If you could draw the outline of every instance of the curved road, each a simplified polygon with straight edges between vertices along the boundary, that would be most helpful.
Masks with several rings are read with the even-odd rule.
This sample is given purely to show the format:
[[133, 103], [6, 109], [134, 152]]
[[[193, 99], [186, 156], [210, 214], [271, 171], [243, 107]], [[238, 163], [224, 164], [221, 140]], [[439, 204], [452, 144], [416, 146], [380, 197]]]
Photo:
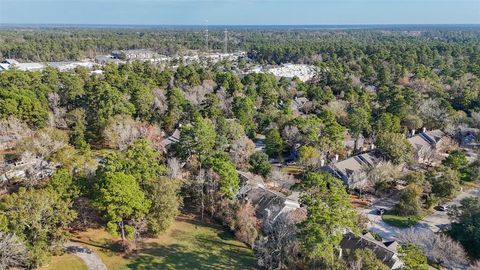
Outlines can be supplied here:
[[[368, 228], [370, 232], [376, 233], [382, 237], [384, 241], [389, 241], [398, 240], [397, 236], [401, 234], [407, 230], [412, 228], [417, 229], [429, 229], [434, 232], [438, 232], [442, 228], [446, 227], [451, 223], [446, 211], [436, 211], [432, 214], [426, 217], [413, 227], [407, 228], [400, 228], [384, 223], [380, 215], [375, 214], [377, 207], [390, 208], [394, 205], [387, 199], [377, 202], [371, 207], [367, 209], [362, 209], [361, 212], [367, 216], [369, 220]], [[469, 190], [460, 192], [452, 201], [445, 205], [459, 205], [462, 199], [469, 197], [480, 197], [480, 186]]]

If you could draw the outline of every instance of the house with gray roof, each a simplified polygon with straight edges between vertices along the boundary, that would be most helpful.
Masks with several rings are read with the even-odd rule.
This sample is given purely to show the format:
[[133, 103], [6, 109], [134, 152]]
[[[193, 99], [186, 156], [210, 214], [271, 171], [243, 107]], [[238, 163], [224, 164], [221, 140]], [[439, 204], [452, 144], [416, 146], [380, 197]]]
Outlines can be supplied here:
[[175, 129], [172, 135], [171, 135], [163, 140], [162, 143], [165, 146], [179, 142], [180, 138], [180, 131], [179, 129]]
[[299, 192], [292, 192], [288, 196], [282, 193], [276, 191], [270, 190], [266, 187], [262, 177], [253, 174], [249, 172], [237, 171], [240, 177], [241, 182], [237, 197], [250, 203], [255, 209], [256, 215], [263, 224], [272, 224], [281, 214], [290, 212], [300, 208], [299, 198], [300, 196]]
[[373, 150], [353, 156], [344, 160], [337, 162], [327, 166], [322, 167], [321, 170], [329, 173], [338, 178], [342, 180], [346, 186], [350, 188], [354, 188], [362, 184], [362, 182], [367, 180], [358, 177], [361, 173], [365, 167], [369, 167], [374, 166], [382, 161], [383, 159], [379, 150], [373, 149]]
[[399, 259], [397, 251], [398, 243], [394, 241], [385, 243], [378, 241], [369, 233], [361, 235], [355, 235], [354, 233], [348, 232], [344, 236], [340, 244], [341, 249], [340, 256], [342, 256], [345, 250], [353, 251], [359, 249], [367, 249], [372, 251], [376, 256], [380, 260], [387, 266], [391, 269], [398, 269], [403, 266], [403, 262]]
[[439, 155], [439, 149], [442, 145], [446, 136], [444, 132], [438, 129], [436, 130], [428, 131], [424, 129], [419, 133], [414, 135], [407, 139], [414, 149], [415, 158], [418, 163], [429, 164], [436, 164], [440, 163], [442, 158]]
[[480, 148], [480, 129], [467, 127], [459, 127], [456, 131], [456, 135], [457, 139], [460, 143], [460, 146], [463, 148], [475, 149]]
[[255, 209], [257, 218], [259, 218], [264, 224], [269, 223], [273, 223], [281, 214], [289, 212], [300, 208], [300, 205], [298, 201], [298, 194], [294, 192], [289, 196], [285, 196], [284, 194], [270, 190], [264, 187], [259, 186], [248, 191], [246, 195], [246, 200], [252, 204]]

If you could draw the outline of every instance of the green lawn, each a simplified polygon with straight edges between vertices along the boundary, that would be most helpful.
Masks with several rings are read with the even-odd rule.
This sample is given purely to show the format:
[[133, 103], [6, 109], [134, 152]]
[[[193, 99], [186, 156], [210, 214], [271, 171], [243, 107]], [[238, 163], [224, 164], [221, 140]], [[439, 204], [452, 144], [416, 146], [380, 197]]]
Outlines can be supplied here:
[[75, 270], [87, 270], [87, 267], [83, 261], [78, 257], [74, 255], [70, 254], [65, 254], [61, 256], [54, 256], [48, 264], [43, 267], [40, 268], [40, 270], [58, 270], [62, 269]]
[[402, 216], [387, 214], [386, 214], [382, 216], [383, 221], [393, 226], [398, 227], [404, 228], [412, 226], [418, 223], [422, 218], [421, 216]]
[[193, 219], [184, 217], [174, 222], [169, 230], [163, 235], [157, 238], [145, 239], [139, 245], [138, 251], [135, 255], [123, 256], [118, 250], [115, 243], [120, 239], [111, 236], [103, 230], [99, 229], [77, 233], [73, 239], [82, 242], [100, 256], [109, 270], [118, 269], [204, 269], [220, 270], [225, 269], [255, 269], [256, 262], [252, 251], [242, 243], [235, 240], [232, 234], [221, 226], [210, 224], [200, 223]]

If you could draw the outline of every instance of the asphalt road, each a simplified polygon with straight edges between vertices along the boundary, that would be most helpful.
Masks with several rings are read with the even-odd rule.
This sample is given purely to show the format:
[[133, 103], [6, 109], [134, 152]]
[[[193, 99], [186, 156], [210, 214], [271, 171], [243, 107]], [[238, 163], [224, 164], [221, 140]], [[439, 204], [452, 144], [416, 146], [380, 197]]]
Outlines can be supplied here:
[[[387, 199], [377, 201], [369, 208], [360, 211], [367, 216], [369, 220], [368, 228], [370, 232], [376, 233], [382, 237], [384, 241], [388, 241], [399, 240], [396, 238], [410, 228], [399, 228], [388, 224], [383, 221], [380, 215], [376, 215], [376, 209], [380, 207], [383, 208], [388, 209], [392, 208], [396, 201], [390, 198], [385, 198]], [[437, 233], [440, 229], [450, 225], [450, 221], [446, 211], [435, 211], [434, 213], [426, 217], [413, 227], [415, 229], [429, 229]], [[445, 205], [459, 205], [462, 199], [473, 196], [480, 197], [480, 187], [461, 192], [450, 202]]]

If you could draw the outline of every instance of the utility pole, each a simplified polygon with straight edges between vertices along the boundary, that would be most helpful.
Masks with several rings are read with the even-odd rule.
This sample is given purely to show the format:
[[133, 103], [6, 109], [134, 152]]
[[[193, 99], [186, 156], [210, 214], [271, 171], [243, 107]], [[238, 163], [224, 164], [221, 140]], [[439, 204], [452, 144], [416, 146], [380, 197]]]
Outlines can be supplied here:
[[226, 28], [224, 31], [224, 52], [225, 54], [228, 53], [228, 31]]

